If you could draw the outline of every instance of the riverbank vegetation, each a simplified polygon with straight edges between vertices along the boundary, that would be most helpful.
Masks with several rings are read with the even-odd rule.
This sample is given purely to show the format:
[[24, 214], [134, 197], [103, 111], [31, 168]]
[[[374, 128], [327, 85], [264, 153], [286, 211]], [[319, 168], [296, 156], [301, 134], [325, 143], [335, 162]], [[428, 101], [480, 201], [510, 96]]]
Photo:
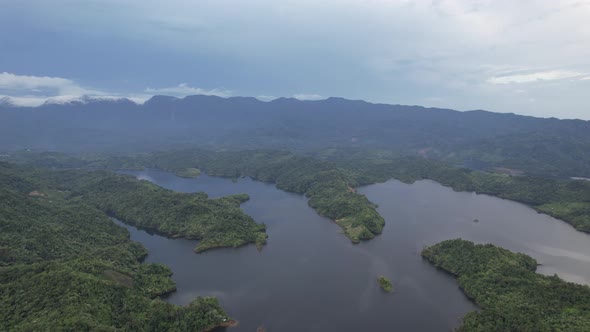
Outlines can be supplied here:
[[537, 210], [567, 222], [580, 231], [590, 232], [590, 181], [559, 178], [520, 176], [483, 172], [420, 157], [403, 156], [385, 150], [334, 149], [320, 150], [306, 156], [287, 152], [264, 150], [236, 151], [212, 151], [193, 149], [139, 154], [132, 156], [89, 155], [74, 157], [57, 153], [25, 153], [15, 154], [13, 160], [17, 162], [61, 168], [122, 169], [140, 169], [144, 167], [151, 167], [177, 173], [190, 168], [197, 168], [211, 175], [234, 178], [248, 176], [261, 181], [275, 183], [279, 189], [307, 195], [309, 203], [318, 213], [334, 220], [342, 227], [346, 235], [354, 242], [364, 239], [370, 239], [381, 232], [384, 222], [374, 206], [366, 197], [355, 192], [356, 187], [394, 179], [407, 183], [425, 179], [430, 179], [459, 191], [468, 191], [486, 194], [523, 203]]
[[385, 222], [376, 210], [376, 206], [363, 195], [356, 193], [354, 188], [357, 184], [351, 173], [336, 166], [333, 162], [283, 151], [260, 150], [250, 151], [234, 151], [216, 152], [196, 149], [179, 151], [169, 151], [123, 156], [98, 155], [73, 157], [57, 153], [26, 153], [16, 154], [13, 160], [17, 162], [59, 168], [124, 169], [156, 168], [177, 174], [189, 168], [196, 168], [210, 175], [230, 178], [249, 177], [262, 182], [274, 183], [279, 189], [305, 195], [309, 198], [309, 205], [321, 215], [334, 220], [343, 230], [345, 235], [353, 242], [370, 239], [381, 232]]
[[[210, 175], [236, 178], [247, 176], [257, 180], [276, 184], [279, 189], [306, 195], [309, 199], [309, 205], [319, 213], [336, 221], [353, 242], [370, 239], [381, 232], [384, 222], [376, 210], [376, 206], [356, 191], [357, 187], [394, 178], [407, 183], [429, 178], [458, 191], [469, 191], [491, 195], [520, 202], [568, 222], [581, 231], [590, 231], [590, 181], [506, 175], [482, 172], [422, 158], [358, 151], [325, 151], [305, 156], [281, 151], [222, 151], [185, 150], [153, 153], [124, 157], [101, 156], [78, 158], [57, 155], [30, 157], [19, 162], [62, 168], [111, 169], [150, 167], [177, 173], [190, 168], [200, 169]], [[144, 181], [104, 171], [69, 170], [37, 173], [33, 172], [25, 177], [0, 178], [1, 188], [13, 188], [28, 200], [44, 204], [68, 204], [84, 220], [103, 217], [106, 212], [129, 223], [170, 235], [202, 239], [199, 250], [228, 245], [235, 246], [250, 243], [263, 244], [266, 238], [263, 225], [258, 225], [240, 212], [239, 205], [249, 198], [245, 195], [236, 195], [218, 199], [209, 199], [206, 195], [174, 193]], [[433, 264], [457, 276], [461, 288], [482, 307], [482, 311], [467, 314], [460, 331], [587, 331], [590, 323], [590, 297], [588, 287], [567, 283], [556, 277], [545, 277], [535, 273], [536, 263], [532, 258], [492, 246], [482, 246], [454, 239], [426, 249], [421, 254]], [[95, 241], [118, 244], [117, 230], [99, 231], [103, 224], [55, 226], [38, 223], [33, 227], [24, 222], [10, 226], [24, 234], [31, 229], [29, 237], [12, 237], [10, 232], [2, 235], [2, 263], [10, 268], [13, 263], [40, 264], [46, 260], [65, 260], [77, 258], [67, 253], [92, 250]], [[166, 271], [155, 267], [155, 277], [135, 277], [140, 268], [120, 269], [130, 263], [108, 262], [108, 269], [88, 268], [92, 271], [115, 271], [97, 275], [123, 285], [132, 285], [147, 298], [170, 291], [172, 287], [166, 280]], [[28, 213], [17, 212], [11, 215], [11, 201], [7, 199], [4, 213], [13, 219]], [[138, 257], [142, 255], [141, 250], [129, 244], [125, 250]], [[84, 240], [68, 241], [68, 232], [80, 233]], [[27, 177], [36, 178], [32, 186]], [[157, 207], [167, 207], [165, 212]]]
[[377, 281], [381, 289], [386, 292], [389, 293], [393, 291], [393, 286], [390, 280], [384, 276], [378, 276]]
[[240, 205], [249, 199], [248, 195], [240, 194], [211, 199], [204, 193], [181, 193], [162, 188], [147, 181], [138, 180], [131, 176], [114, 174], [109, 172], [86, 172], [83, 176], [83, 181], [73, 185], [70, 195], [74, 199], [84, 200], [94, 205], [103, 211], [129, 224], [142, 228], [158, 232], [164, 235], [175, 238], [181, 237], [200, 240], [194, 251], [198, 252], [217, 247], [237, 247], [252, 243], [256, 244], [259, 249], [266, 243], [265, 225], [257, 223], [240, 209]]
[[425, 179], [430, 179], [459, 191], [468, 191], [490, 195], [526, 204], [536, 210], [567, 222], [580, 231], [590, 232], [590, 181], [569, 179], [526, 176], [516, 176], [478, 171], [420, 157], [410, 157], [376, 151], [342, 150], [325, 150], [310, 156], [302, 156], [286, 152], [266, 151], [216, 152], [192, 150], [155, 153], [141, 158], [140, 164], [172, 171], [196, 165], [211, 175], [231, 177], [248, 176], [261, 181], [276, 183], [279, 189], [305, 194], [310, 198], [309, 203], [319, 213], [337, 221], [352, 240], [369, 239], [381, 232], [384, 222], [376, 212], [374, 205], [363, 196], [354, 191], [355, 187], [386, 181], [393, 178], [407, 183]]
[[197, 167], [212, 176], [235, 178], [247, 176], [257, 180], [276, 184], [279, 189], [296, 193], [303, 194], [309, 198], [309, 205], [321, 215], [332, 219], [343, 229], [346, 236], [354, 242], [370, 239], [381, 232], [384, 225], [384, 219], [376, 212], [376, 206], [363, 195], [357, 193], [354, 189], [356, 185], [354, 177], [347, 171], [338, 167], [332, 162], [294, 154], [287, 152], [269, 151], [214, 152], [195, 150], [181, 152], [177, 151], [156, 153], [142, 159], [142, 163], [149, 167], [153, 167], [174, 172], [187, 167]]
[[211, 199], [204, 193], [180, 193], [157, 186], [147, 181], [139, 180], [132, 176], [118, 174], [108, 171], [70, 170], [43, 171], [35, 170], [29, 172], [28, 176], [42, 182], [51, 189], [63, 192], [70, 201], [93, 205], [100, 210], [129, 224], [163, 234], [170, 237], [180, 237], [200, 240], [195, 250], [199, 252], [216, 247], [236, 247], [252, 243], [256, 244], [259, 248], [266, 243], [265, 225], [257, 223], [240, 209], [240, 205], [249, 199], [248, 195], [241, 194]]
[[467, 313], [458, 331], [473, 331], [586, 331], [590, 331], [590, 287], [563, 281], [556, 276], [544, 276], [535, 272], [537, 263], [534, 259], [528, 256], [491, 245], [477, 245], [471, 242], [458, 239], [445, 241], [422, 250], [422, 256], [435, 266], [456, 276], [460, 287], [482, 310]]
[[385, 181], [392, 178], [408, 183], [424, 179], [431, 179], [457, 191], [465, 191], [486, 194], [526, 204], [539, 212], [544, 213], [567, 222], [580, 231], [590, 232], [590, 181], [527, 176], [512, 176], [504, 174], [488, 173], [455, 166], [441, 162], [421, 158], [399, 157], [390, 159], [358, 155], [354, 159], [348, 158], [340, 154], [329, 159], [353, 173], [357, 182], [362, 185]]
[[[197, 298], [187, 306], [182, 307], [159, 300], [160, 296], [175, 290], [174, 282], [170, 279], [171, 271], [165, 265], [140, 263], [148, 251], [138, 243], [130, 241], [127, 230], [117, 225], [104, 213], [82, 197], [74, 196], [52, 180], [57, 176], [51, 172], [0, 163], [0, 265], [0, 331], [54, 331], [61, 330], [80, 331], [84, 330], [101, 331], [123, 330], [130, 331], [207, 331], [230, 319], [214, 298]], [[56, 178], [74, 181], [79, 175], [67, 173]]]

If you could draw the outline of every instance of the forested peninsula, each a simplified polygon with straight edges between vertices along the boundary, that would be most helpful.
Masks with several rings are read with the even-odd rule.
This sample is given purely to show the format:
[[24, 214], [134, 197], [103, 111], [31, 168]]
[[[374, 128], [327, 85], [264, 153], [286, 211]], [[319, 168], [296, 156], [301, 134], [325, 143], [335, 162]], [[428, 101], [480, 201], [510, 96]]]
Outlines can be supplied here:
[[[70, 195], [94, 204], [97, 208], [131, 225], [158, 232], [169, 237], [195, 239], [200, 240], [194, 251], [198, 252], [217, 247], [237, 247], [253, 243], [260, 249], [266, 242], [265, 225], [257, 223], [240, 209], [240, 204], [248, 200], [248, 194], [238, 194], [210, 200], [206, 193], [181, 193], [162, 188], [147, 181], [138, 180], [131, 176], [115, 174], [108, 172], [84, 172], [73, 175], [75, 181], [69, 189], [67, 186], [72, 182], [60, 181], [66, 188], [71, 190]], [[53, 173], [53, 175], [62, 178], [65, 173]]]
[[248, 200], [248, 194], [238, 194], [210, 200], [206, 193], [181, 193], [166, 189], [129, 175], [116, 174], [110, 171], [62, 170], [45, 171], [40, 169], [29, 170], [25, 175], [40, 182], [52, 190], [58, 190], [66, 199], [92, 205], [110, 216], [115, 217], [129, 224], [175, 238], [179, 237], [200, 240], [194, 251], [200, 252], [214, 247], [238, 247], [252, 242], [260, 248], [266, 241], [265, 225], [257, 223], [240, 209], [240, 204]]
[[384, 220], [376, 210], [376, 206], [363, 195], [357, 193], [354, 188], [357, 184], [352, 174], [331, 162], [314, 158], [281, 151], [249, 151], [216, 153], [207, 151], [185, 151], [183, 152], [167, 152], [155, 153], [143, 158], [142, 165], [175, 172], [191, 167], [197, 167], [212, 176], [235, 178], [247, 176], [262, 182], [275, 183], [278, 189], [305, 195], [309, 199], [308, 204], [319, 214], [335, 221], [343, 230], [345, 235], [353, 242], [371, 239], [381, 232], [384, 226]]
[[[135, 331], [205, 331], [228, 323], [230, 319], [214, 298], [197, 298], [187, 306], [183, 307], [164, 302], [158, 297], [175, 290], [174, 282], [170, 278], [172, 271], [164, 265], [140, 263], [148, 253], [143, 246], [130, 240], [128, 231], [115, 224], [99, 207], [99, 198], [108, 194], [108, 186], [100, 193], [95, 181], [138, 182], [136, 190], [155, 191], [163, 190], [143, 182], [105, 172], [67, 171], [51, 171], [0, 163], [0, 315], [0, 331], [65, 330], [79, 331], [83, 330], [104, 331], [120, 330]], [[128, 197], [114, 191], [113, 196], [124, 202]], [[239, 205], [237, 198], [228, 198], [233, 206]], [[188, 194], [186, 200], [198, 200]]]
[[460, 239], [448, 240], [424, 249], [421, 256], [437, 267], [456, 276], [460, 287], [466, 295], [475, 301], [482, 310], [467, 313], [458, 331], [462, 332], [527, 331], [562, 331], [581, 332], [590, 330], [590, 290], [588, 286], [566, 282], [555, 276], [544, 276], [535, 272], [537, 263], [534, 259], [523, 254], [511, 252], [493, 245], [482, 245]]

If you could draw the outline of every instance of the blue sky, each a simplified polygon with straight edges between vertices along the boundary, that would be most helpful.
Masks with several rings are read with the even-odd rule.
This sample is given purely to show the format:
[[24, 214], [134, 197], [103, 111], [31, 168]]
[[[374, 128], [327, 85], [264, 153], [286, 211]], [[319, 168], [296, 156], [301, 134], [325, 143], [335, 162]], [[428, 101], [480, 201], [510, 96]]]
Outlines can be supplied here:
[[15, 104], [38, 105], [49, 98], [57, 102], [87, 95], [107, 98], [125, 96], [141, 102], [153, 94], [183, 95], [203, 93], [224, 96], [251, 96], [268, 99], [284, 96], [305, 99], [318, 99], [334, 96], [380, 102], [453, 108], [461, 110], [482, 109], [547, 117], [590, 119], [590, 1], [501, 1], [454, 0], [428, 1], [379, 0], [293, 0], [207, 1], [171, 0], [165, 1], [143, 0], [0, 0], [0, 96], [10, 96]]

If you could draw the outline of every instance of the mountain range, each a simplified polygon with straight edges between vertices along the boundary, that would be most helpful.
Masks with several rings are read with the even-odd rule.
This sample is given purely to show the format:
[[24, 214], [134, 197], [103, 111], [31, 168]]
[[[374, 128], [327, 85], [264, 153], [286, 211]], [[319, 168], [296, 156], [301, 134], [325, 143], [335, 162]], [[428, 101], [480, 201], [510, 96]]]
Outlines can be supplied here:
[[503, 170], [514, 175], [523, 172], [540, 175], [590, 177], [590, 122], [581, 120], [562, 120], [554, 118], [542, 118], [477, 110], [464, 112], [447, 109], [400, 105], [379, 104], [333, 97], [324, 100], [304, 101], [291, 98], [281, 98], [266, 102], [250, 97], [223, 97], [198, 95], [181, 98], [157, 95], [140, 105], [126, 98], [83, 98], [67, 102], [49, 102], [37, 107], [17, 107], [7, 99], [0, 100], [0, 150], [8, 152], [25, 149], [51, 150], [68, 152], [135, 151], [147, 151], [171, 148], [192, 147], [243, 149], [255, 148], [286, 149], [307, 152], [316, 152], [331, 148], [385, 151], [440, 159], [477, 168]]

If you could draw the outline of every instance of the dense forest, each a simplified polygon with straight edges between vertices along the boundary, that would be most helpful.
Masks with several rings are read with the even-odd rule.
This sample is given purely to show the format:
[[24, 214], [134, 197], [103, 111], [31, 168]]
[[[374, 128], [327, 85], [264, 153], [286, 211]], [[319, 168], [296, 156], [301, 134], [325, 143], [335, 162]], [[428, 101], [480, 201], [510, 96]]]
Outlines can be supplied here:
[[374, 205], [363, 196], [353, 192], [356, 187], [384, 181], [394, 178], [408, 183], [424, 179], [434, 180], [457, 191], [467, 191], [491, 195], [523, 203], [540, 212], [545, 213], [567, 222], [580, 231], [590, 232], [590, 181], [536, 176], [518, 176], [486, 172], [455, 166], [445, 162], [422, 158], [379, 153], [375, 151], [345, 150], [331, 149], [306, 156], [285, 152], [260, 150], [248, 151], [214, 152], [199, 150], [173, 151], [148, 154], [138, 159], [139, 164], [175, 172], [190, 167], [198, 167], [211, 175], [231, 177], [248, 176], [261, 181], [276, 183], [279, 189], [305, 194], [310, 198], [309, 203], [319, 213], [334, 219], [343, 226], [348, 236], [355, 239], [350, 229], [357, 229], [359, 225], [365, 225], [360, 240], [372, 237], [367, 231], [377, 235], [383, 227], [383, 221], [375, 211]]
[[138, 227], [158, 232], [170, 237], [180, 237], [199, 240], [195, 251], [199, 252], [216, 247], [237, 247], [254, 242], [259, 249], [266, 243], [265, 225], [257, 223], [240, 209], [240, 204], [248, 200], [248, 194], [238, 194], [210, 200], [206, 193], [180, 193], [157, 186], [147, 181], [138, 180], [131, 176], [114, 174], [109, 172], [85, 172], [82, 176], [75, 174], [75, 184], [71, 188], [67, 188], [70, 183], [63, 180], [63, 173], [53, 171], [52, 175], [59, 177], [60, 185], [71, 190], [71, 197], [89, 202], [108, 214]]
[[[262, 150], [250, 151], [215, 152], [204, 150], [176, 151], [160, 152], [127, 156], [99, 155], [82, 155], [72, 156], [59, 153], [45, 153], [21, 152], [12, 156], [11, 161], [43, 167], [63, 169], [70, 168], [101, 169], [140, 169], [144, 167], [161, 169], [182, 175], [186, 170], [197, 169], [207, 172], [209, 175], [233, 178], [248, 176], [259, 181], [275, 183], [279, 189], [306, 195], [309, 199], [309, 205], [322, 215], [332, 219], [343, 229], [346, 236], [354, 242], [370, 239], [381, 232], [385, 222], [376, 210], [376, 206], [354, 190], [356, 183], [349, 172], [339, 168], [331, 162], [281, 151]], [[262, 242], [262, 235], [256, 237], [258, 243]]]
[[[267, 150], [239, 151], [213, 151], [193, 149], [128, 155], [68, 155], [57, 153], [20, 152], [9, 158], [22, 166], [2, 164], [1, 188], [10, 188], [29, 201], [54, 207], [65, 205], [75, 207], [75, 214], [86, 213], [104, 220], [107, 213], [139, 226], [157, 230], [168, 235], [202, 239], [199, 250], [226, 245], [236, 246], [248, 243], [262, 244], [266, 238], [263, 225], [259, 225], [241, 212], [239, 204], [249, 198], [244, 194], [210, 200], [205, 194], [182, 194], [163, 189], [147, 182], [110, 172], [116, 169], [156, 168], [182, 175], [198, 175], [197, 170], [216, 176], [235, 178], [247, 176], [257, 180], [276, 184], [279, 189], [307, 195], [310, 205], [320, 214], [335, 220], [353, 242], [372, 238], [384, 228], [383, 218], [377, 213], [375, 205], [356, 192], [356, 187], [394, 178], [408, 183], [424, 179], [431, 179], [459, 191], [475, 191], [517, 201], [564, 220], [582, 231], [590, 231], [590, 181], [500, 174], [474, 170], [420, 157], [411, 157], [375, 150], [333, 149], [304, 154]], [[536, 262], [529, 257], [492, 246], [482, 246], [459, 240], [452, 240], [424, 249], [423, 256], [437, 266], [456, 275], [463, 290], [482, 307], [483, 311], [467, 314], [460, 330], [467, 331], [584, 331], [590, 326], [588, 287], [563, 282], [558, 277], [545, 277], [535, 273]], [[170, 271], [163, 266], [143, 267], [138, 261], [145, 252], [135, 244], [125, 246], [96, 230], [89, 232], [89, 227], [100, 227], [100, 223], [55, 225], [45, 223], [39, 226], [37, 235], [25, 238], [3, 232], [2, 257], [7, 270], [19, 268], [13, 275], [36, 276], [22, 267], [32, 268], [58, 262], [60, 271], [82, 264], [99, 264], [87, 268], [100, 277], [132, 286], [148, 298], [174, 290], [168, 278]], [[125, 260], [131, 267], [115, 260], [103, 263], [98, 256], [69, 256], [71, 252], [94, 252], [97, 241], [114, 241], [105, 257], [134, 257]], [[67, 232], [75, 232], [77, 237], [88, 237], [81, 241], [63, 241], [53, 236], [70, 236]], [[215, 305], [212, 299], [198, 299], [197, 305]], [[61, 169], [50, 171], [33, 170], [30, 165]], [[12, 203], [8, 200], [4, 212], [10, 216]], [[119, 229], [121, 241], [127, 243], [124, 230]], [[13, 218], [34, 212], [14, 212]], [[216, 317], [226, 317], [215, 307]], [[166, 213], [158, 211], [157, 207], [166, 207]], [[33, 211], [46, 211], [32, 206]], [[117, 230], [113, 223], [107, 226]], [[15, 234], [24, 231], [16, 228]], [[82, 220], [92, 220], [89, 215]]]
[[331, 162], [280, 151], [250, 151], [219, 153], [192, 150], [181, 152], [163, 152], [151, 154], [140, 159], [143, 165], [176, 172], [191, 167], [197, 167], [212, 176], [217, 176], [234, 178], [247, 176], [259, 181], [275, 183], [279, 189], [287, 191], [306, 195], [309, 199], [309, 205], [321, 215], [335, 220], [337, 224], [343, 228], [345, 235], [354, 242], [370, 239], [381, 232], [384, 225], [384, 220], [377, 212], [374, 205], [366, 197], [355, 192], [354, 188], [355, 184], [349, 174], [344, 170], [337, 167]]
[[127, 330], [132, 331], [203, 331], [229, 323], [230, 319], [214, 298], [197, 298], [186, 307], [176, 306], [160, 300], [159, 296], [175, 290], [174, 282], [170, 279], [171, 271], [165, 265], [140, 263], [148, 252], [140, 244], [130, 241], [128, 231], [117, 225], [92, 203], [56, 185], [53, 179], [67, 179], [69, 183], [81, 175], [77, 172], [57, 175], [52, 172], [0, 163], [0, 331], [80, 331], [84, 330], [103, 331]]
[[[22, 152], [12, 155], [10, 161], [43, 167], [63, 169], [128, 169], [155, 168], [172, 172], [183, 176], [187, 170], [196, 169], [203, 171], [212, 176], [235, 178], [247, 176], [257, 180], [276, 184], [278, 188], [287, 191], [306, 195], [309, 199], [309, 205], [322, 215], [332, 219], [343, 228], [345, 235], [354, 242], [370, 239], [381, 232], [385, 222], [376, 210], [376, 206], [363, 195], [356, 193], [354, 187], [358, 184], [351, 173], [336, 166], [333, 162], [283, 151], [264, 150], [220, 152], [191, 149], [193, 150], [171, 151], [118, 156], [114, 155], [68, 155], [60, 153], [46, 153]], [[239, 233], [256, 235], [257, 244], [263, 241], [262, 235], [244, 232]], [[137, 223], [129, 218], [129, 223]], [[101, 202], [109, 198], [104, 197]], [[146, 182], [143, 186], [149, 186]], [[119, 210], [123, 213], [124, 209]]]
[[430, 179], [459, 191], [468, 191], [491, 195], [523, 203], [540, 212], [545, 213], [567, 222], [580, 231], [590, 232], [590, 181], [549, 177], [502, 174], [475, 170], [421, 157], [411, 157], [380, 150], [344, 149], [327, 149], [308, 154], [299, 154], [281, 151], [265, 150], [231, 151], [216, 151], [192, 149], [129, 155], [68, 155], [60, 153], [46, 153], [20, 152], [12, 155], [10, 161], [32, 164], [45, 167], [64, 168], [116, 169], [127, 168], [132, 169], [151, 167], [178, 173], [195, 167], [214, 176], [234, 177], [249, 176], [260, 181], [276, 183], [278, 188], [288, 191], [305, 194], [310, 198], [309, 204], [321, 214], [338, 221], [349, 237], [355, 241], [371, 238], [383, 228], [383, 219], [376, 213], [375, 206], [363, 196], [355, 193], [355, 187], [395, 179], [408, 183], [419, 180]]
[[248, 200], [248, 195], [242, 194], [213, 199], [209, 199], [206, 193], [180, 193], [165, 189], [146, 181], [139, 180], [131, 176], [118, 174], [108, 171], [68, 170], [38, 171], [28, 172], [29, 177], [37, 179], [52, 189], [65, 193], [68, 200], [90, 204], [102, 211], [127, 223], [142, 228], [158, 232], [170, 237], [181, 237], [200, 240], [195, 250], [199, 252], [216, 247], [236, 247], [254, 242], [259, 248], [266, 243], [265, 225], [257, 223], [240, 209], [240, 204]]
[[480, 306], [481, 310], [468, 313], [458, 331], [496, 332], [501, 331], [533, 331], [537, 332], [552, 331], [590, 331], [590, 287], [563, 281], [556, 276], [549, 277], [535, 273], [537, 262], [528, 256], [491, 245], [477, 245], [471, 242], [458, 239], [444, 241], [423, 250], [422, 256], [435, 266], [456, 276], [461, 289]]

